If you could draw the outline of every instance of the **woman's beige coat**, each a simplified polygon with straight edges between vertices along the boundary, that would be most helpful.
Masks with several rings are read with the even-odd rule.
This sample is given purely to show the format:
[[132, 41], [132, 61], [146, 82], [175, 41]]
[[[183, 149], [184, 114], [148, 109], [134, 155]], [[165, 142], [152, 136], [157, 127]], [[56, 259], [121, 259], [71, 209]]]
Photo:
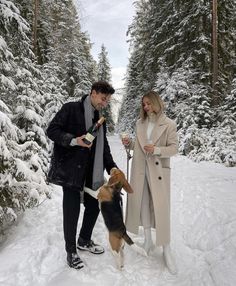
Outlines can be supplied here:
[[147, 118], [143, 123], [140, 118], [136, 124], [136, 139], [134, 145], [134, 150], [131, 171], [131, 176], [130, 183], [135, 193], [128, 194], [126, 213], [126, 224], [127, 230], [137, 234], [139, 227], [141, 224], [140, 217], [140, 213], [145, 175], [145, 168], [149, 174], [150, 182], [150, 190], [153, 202], [152, 217], [153, 222], [152, 225], [156, 230], [156, 245], [164, 245], [170, 243], [170, 157], [177, 153], [177, 144], [178, 146], [176, 127], [176, 123], [168, 118], [162, 113], [157, 120], [151, 134], [151, 138], [155, 145], [161, 152], [160, 156], [154, 154], [147, 159], [143, 148], [147, 143], [147, 130], [148, 122]]

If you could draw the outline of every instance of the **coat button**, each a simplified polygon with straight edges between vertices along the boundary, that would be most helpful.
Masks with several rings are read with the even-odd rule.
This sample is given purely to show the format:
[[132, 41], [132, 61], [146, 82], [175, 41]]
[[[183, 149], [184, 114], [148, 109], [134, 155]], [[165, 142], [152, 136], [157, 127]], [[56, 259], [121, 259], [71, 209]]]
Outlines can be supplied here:
[[163, 178], [159, 176], [158, 179], [161, 180]]
[[156, 165], [159, 165], [159, 162], [155, 162]]

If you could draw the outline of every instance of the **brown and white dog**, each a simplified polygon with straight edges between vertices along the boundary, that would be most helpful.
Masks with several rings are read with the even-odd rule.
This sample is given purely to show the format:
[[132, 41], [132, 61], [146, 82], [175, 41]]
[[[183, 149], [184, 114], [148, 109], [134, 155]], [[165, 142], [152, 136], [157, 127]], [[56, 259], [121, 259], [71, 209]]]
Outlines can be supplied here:
[[120, 170], [116, 168], [113, 168], [110, 173], [110, 177], [107, 183], [100, 187], [97, 191], [93, 191], [85, 187], [84, 190], [94, 197], [98, 199], [100, 203], [100, 207], [103, 218], [106, 226], [109, 232], [109, 240], [111, 248], [112, 254], [114, 255], [118, 269], [122, 269], [124, 265], [124, 242], [131, 246], [135, 251], [145, 256], [148, 256], [145, 250], [134, 243], [127, 233], [123, 218], [122, 204], [122, 200], [121, 193], [122, 188], [128, 193], [134, 193], [130, 185], [126, 179], [124, 173]]

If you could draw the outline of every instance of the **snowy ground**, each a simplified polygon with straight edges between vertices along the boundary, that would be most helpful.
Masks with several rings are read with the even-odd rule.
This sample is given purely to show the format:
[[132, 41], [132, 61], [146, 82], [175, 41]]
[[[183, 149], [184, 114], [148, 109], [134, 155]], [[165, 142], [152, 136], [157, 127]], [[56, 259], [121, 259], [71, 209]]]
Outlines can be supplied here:
[[[52, 195], [52, 199], [46, 201], [35, 209], [27, 210], [17, 225], [11, 228], [10, 232], [0, 246], [0, 286], [72, 286], [76, 285], [117, 286], [141, 286], [150, 285], [167, 286], [171, 285], [180, 286], [232, 286], [236, 285], [236, 274], [235, 270], [236, 260], [236, 168], [227, 168], [221, 165], [207, 162], [195, 163], [184, 157], [176, 156], [172, 161], [172, 247], [180, 273], [174, 276], [169, 273], [164, 266], [161, 249], [157, 249], [147, 258], [142, 257], [135, 253], [126, 245], [125, 250], [125, 267], [123, 271], [116, 270], [113, 258], [109, 250], [106, 231], [101, 215], [95, 227], [93, 239], [105, 246], [106, 252], [98, 256], [82, 252], [81, 256], [86, 264], [85, 268], [78, 271], [69, 268], [66, 264], [62, 228], [62, 211], [61, 207], [62, 193], [58, 186]], [[124, 150], [119, 141], [118, 137], [111, 137], [110, 141], [113, 154], [116, 161], [120, 168], [126, 170], [126, 156]], [[140, 229], [140, 236], [131, 235], [137, 243], [142, 244], [142, 229]]]

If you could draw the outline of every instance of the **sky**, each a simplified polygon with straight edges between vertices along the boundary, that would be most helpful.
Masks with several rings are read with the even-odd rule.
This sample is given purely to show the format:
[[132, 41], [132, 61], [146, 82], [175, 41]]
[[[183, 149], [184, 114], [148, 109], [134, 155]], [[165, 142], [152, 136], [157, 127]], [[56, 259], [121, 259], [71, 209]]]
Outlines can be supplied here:
[[90, 39], [93, 44], [92, 51], [92, 55], [96, 61], [98, 58], [98, 54], [100, 53], [102, 43], [106, 48], [108, 53], [108, 57], [112, 70], [112, 83], [115, 88], [123, 87], [124, 83], [123, 79], [125, 74], [129, 56], [129, 45], [127, 42], [128, 39], [126, 35], [129, 26], [132, 22], [135, 10], [132, 0], [101, 0], [97, 1], [91, 0], [75, 0], [81, 11], [81, 25], [83, 31], [87, 31], [90, 36]]
[[[46, 200], [36, 208], [26, 210], [17, 223], [6, 234], [0, 245], [0, 286], [131, 286], [232, 286], [236, 286], [236, 194], [235, 190], [236, 180], [236, 167], [229, 168], [221, 164], [209, 162], [196, 163], [185, 157], [177, 155], [171, 159], [172, 174], [171, 187], [171, 223], [172, 227], [171, 236], [171, 249], [176, 261], [178, 271], [177, 275], [170, 274], [164, 264], [161, 246], [154, 249], [147, 258], [136, 253], [126, 244], [124, 249], [125, 261], [124, 269], [121, 271], [116, 268], [114, 258], [110, 252], [107, 231], [100, 213], [93, 234], [93, 240], [105, 247], [105, 254], [95, 255], [85, 252], [78, 252], [85, 264], [84, 269], [76, 270], [67, 267], [62, 227], [62, 191], [60, 187], [55, 187], [50, 199]], [[118, 136], [112, 136], [108, 138], [114, 159], [119, 167], [124, 171], [126, 170], [126, 154]], [[143, 231], [141, 227], [138, 235], [129, 233], [136, 244], [143, 245]], [[82, 205], [79, 226], [81, 226], [83, 210]], [[126, 194], [122, 197], [126, 208]], [[153, 241], [156, 235], [153, 228], [152, 233]]]

